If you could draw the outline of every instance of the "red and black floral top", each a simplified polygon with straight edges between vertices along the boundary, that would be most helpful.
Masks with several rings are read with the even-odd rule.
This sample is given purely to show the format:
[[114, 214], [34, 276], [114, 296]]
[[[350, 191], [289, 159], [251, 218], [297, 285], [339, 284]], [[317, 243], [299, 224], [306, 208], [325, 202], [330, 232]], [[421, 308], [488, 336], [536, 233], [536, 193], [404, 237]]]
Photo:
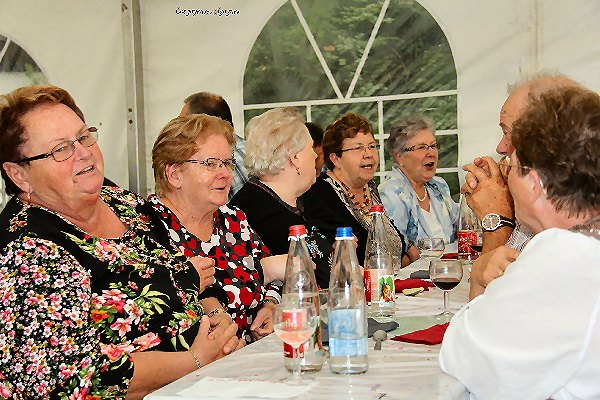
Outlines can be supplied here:
[[281, 297], [282, 281], [275, 281], [265, 284], [260, 259], [271, 255], [262, 241], [250, 226], [244, 213], [236, 207], [229, 205], [221, 206], [213, 215], [213, 231], [209, 242], [204, 242], [188, 231], [181, 224], [176, 215], [158, 199], [157, 195], [150, 195], [147, 200], [153, 207], [169, 231], [171, 244], [186, 256], [198, 256], [211, 257], [216, 260], [215, 270], [215, 279], [227, 292], [229, 296], [228, 311], [239, 327], [238, 335], [248, 342], [252, 341], [249, 328], [257, 312], [263, 305], [263, 301], [266, 296], [270, 296], [280, 301]]
[[25, 205], [14, 196], [0, 215], [0, 363], [0, 398], [34, 398], [79, 399], [124, 398], [133, 374], [133, 363], [129, 353], [147, 350], [184, 351], [190, 346], [197, 334], [202, 310], [198, 296], [199, 276], [184, 256], [170, 248], [161, 246], [149, 230], [148, 216], [138, 211], [143, 201], [136, 195], [121, 189], [103, 187], [102, 199], [129, 228], [123, 236], [115, 239], [106, 239], [90, 236], [57, 214], [44, 208]]

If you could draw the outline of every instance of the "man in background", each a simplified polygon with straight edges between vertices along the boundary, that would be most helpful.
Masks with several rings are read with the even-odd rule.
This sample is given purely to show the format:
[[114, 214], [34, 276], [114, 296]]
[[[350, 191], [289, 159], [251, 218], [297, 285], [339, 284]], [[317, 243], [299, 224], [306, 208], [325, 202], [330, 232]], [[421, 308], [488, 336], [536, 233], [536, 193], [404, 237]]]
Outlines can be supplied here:
[[[234, 126], [233, 124], [231, 111], [226, 101], [219, 95], [207, 92], [200, 92], [191, 95], [184, 100], [185, 104], [181, 111], [180, 116], [185, 116], [193, 114], [205, 114], [218, 117]], [[236, 166], [232, 174], [233, 179], [228, 198], [230, 201], [235, 194], [244, 184], [248, 179], [247, 171], [243, 164], [245, 156], [245, 140], [236, 134], [236, 146], [233, 150], [233, 155], [236, 161]]]

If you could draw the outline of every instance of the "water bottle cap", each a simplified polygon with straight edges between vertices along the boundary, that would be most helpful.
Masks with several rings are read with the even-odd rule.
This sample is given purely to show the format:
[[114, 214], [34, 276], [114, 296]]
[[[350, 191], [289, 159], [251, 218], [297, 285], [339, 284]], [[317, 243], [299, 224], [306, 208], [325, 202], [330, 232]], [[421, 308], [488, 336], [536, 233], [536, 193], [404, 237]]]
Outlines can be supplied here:
[[306, 235], [307, 233], [304, 225], [294, 225], [289, 227], [289, 236], [295, 236]]
[[353, 237], [352, 228], [350, 227], [338, 227], [336, 231], [336, 240], [352, 239]]
[[383, 205], [372, 204], [370, 212], [372, 213], [375, 212], [383, 212], [384, 210]]

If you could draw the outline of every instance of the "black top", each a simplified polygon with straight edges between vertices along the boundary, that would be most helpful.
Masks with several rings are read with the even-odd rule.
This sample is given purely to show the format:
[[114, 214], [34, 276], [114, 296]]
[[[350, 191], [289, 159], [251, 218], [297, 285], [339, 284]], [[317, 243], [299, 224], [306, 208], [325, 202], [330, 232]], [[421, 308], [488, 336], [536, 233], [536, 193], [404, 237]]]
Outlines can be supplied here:
[[308, 223], [304, 217], [302, 202], [298, 198], [297, 207], [293, 207], [283, 201], [275, 192], [255, 178], [251, 178], [236, 194], [230, 203], [238, 207], [246, 214], [249, 224], [260, 237], [269, 250], [271, 254], [287, 254], [289, 249], [289, 227], [295, 225], [305, 225], [308, 234], [306, 241], [313, 261], [316, 265], [315, 276], [319, 287], [328, 288], [332, 253], [331, 241], [314, 226]]
[[[335, 243], [335, 235], [337, 227], [351, 227], [358, 240], [356, 252], [359, 263], [362, 265], [364, 261], [366, 245], [371, 217], [365, 215], [348, 199], [340, 185], [326, 174], [318, 177], [315, 183], [301, 198], [304, 208], [304, 215], [309, 224], [316, 226], [328, 239], [331, 243]], [[388, 237], [397, 251], [402, 256], [406, 254], [406, 247], [404, 238], [389, 220], [385, 213]], [[375, 183], [371, 180], [368, 184], [373, 204], [382, 204]], [[337, 192], [333, 185], [339, 186]]]

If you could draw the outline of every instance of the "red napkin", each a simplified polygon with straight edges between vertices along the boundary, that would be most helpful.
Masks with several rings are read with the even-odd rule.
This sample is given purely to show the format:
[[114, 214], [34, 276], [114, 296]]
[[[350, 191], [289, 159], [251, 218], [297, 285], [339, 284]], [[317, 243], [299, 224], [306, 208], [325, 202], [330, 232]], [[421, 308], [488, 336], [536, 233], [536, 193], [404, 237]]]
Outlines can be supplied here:
[[423, 287], [425, 291], [428, 291], [428, 288], [434, 286], [434, 284], [430, 282], [419, 279], [413, 279], [410, 278], [406, 279], [395, 279], [395, 291], [398, 293], [405, 289]]
[[446, 330], [450, 322], [442, 324], [438, 324], [426, 329], [415, 331], [411, 333], [406, 334], [393, 337], [392, 340], [402, 341], [411, 343], [431, 345], [435, 345], [441, 343]]
[[441, 258], [442, 260], [457, 259], [458, 259], [458, 253], [445, 253], [447, 254], [443, 254]]

